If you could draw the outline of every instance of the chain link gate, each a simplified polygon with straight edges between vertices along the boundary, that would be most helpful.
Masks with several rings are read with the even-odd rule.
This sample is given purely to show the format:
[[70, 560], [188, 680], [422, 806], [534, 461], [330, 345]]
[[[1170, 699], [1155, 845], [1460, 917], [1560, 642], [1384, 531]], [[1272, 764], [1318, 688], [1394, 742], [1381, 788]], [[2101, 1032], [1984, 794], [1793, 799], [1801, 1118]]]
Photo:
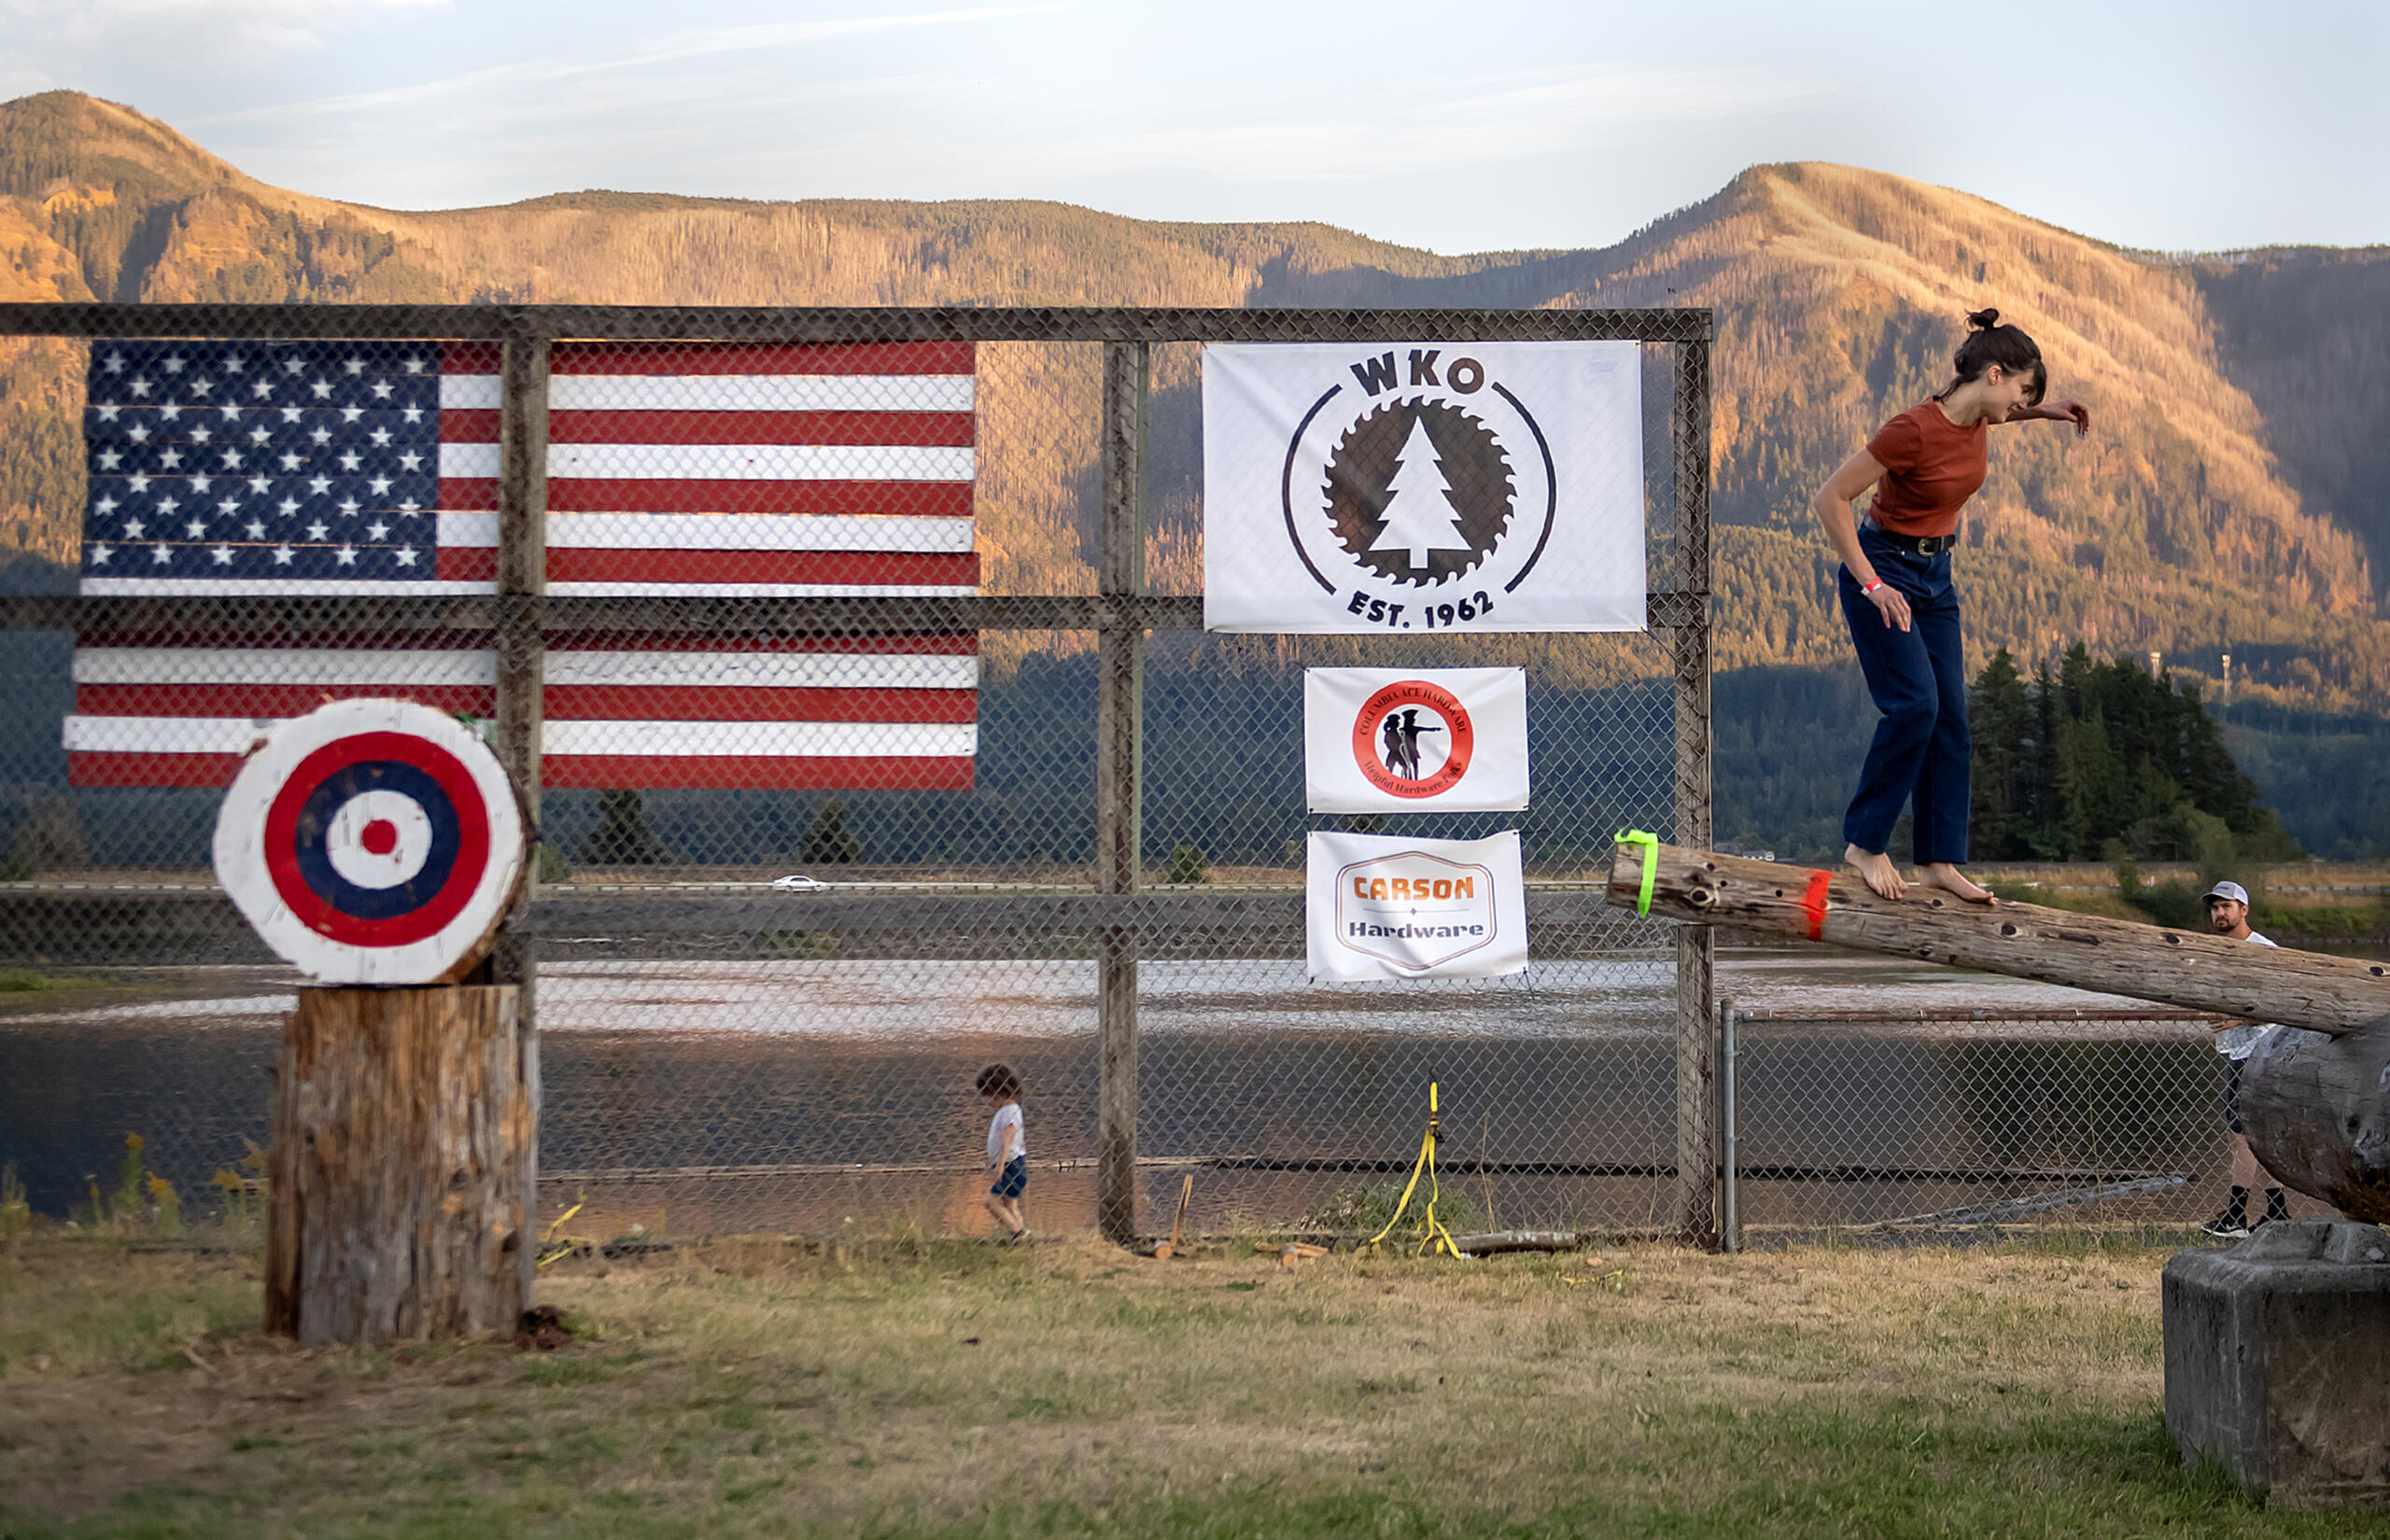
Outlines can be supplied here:
[[[1708, 311], [916, 310], [0, 305], [0, 337], [51, 385], [57, 487], [88, 510], [79, 593], [0, 599], [21, 681], [7, 777], [6, 963], [69, 990], [0, 1019], [0, 1158], [18, 1161], [39, 1211], [110, 1208], [126, 1132], [144, 1137], [139, 1161], [201, 1212], [211, 1178], [236, 1195], [245, 1141], [262, 1139], [272, 1051], [292, 984], [215, 890], [205, 861], [216, 797], [259, 725], [340, 693], [401, 693], [479, 721], [528, 792], [542, 832], [541, 880], [508, 931], [494, 973], [533, 988], [544, 1080], [541, 1210], [599, 1233], [974, 1224], [982, 1122], [971, 1074], [999, 1057], [1024, 1075], [1037, 1221], [1132, 1238], [1194, 1172], [1197, 1226], [1354, 1230], [1410, 1160], [1431, 1074], [1445, 1085], [1447, 1173], [1485, 1224], [1714, 1235], [1714, 1036], [1709, 935], [1604, 907], [1610, 832], [1636, 824], [1697, 846], [1708, 838]], [[1201, 631], [1193, 377], [1206, 342], [1628, 339], [1644, 343], [1651, 633], [1629, 637], [1228, 637]], [[1523, 829], [1535, 963], [1510, 980], [1312, 988], [1302, 975], [1301, 864], [1302, 811], [1299, 668], [1303, 662], [1524, 665], [1536, 707], [1537, 803], [1526, 815], [1429, 815], [1404, 827], [1453, 838]], [[626, 513], [619, 481], [641, 476], [661, 512]], [[655, 478], [730, 482], [732, 495], [654, 492]], [[1036, 569], [1019, 552], [1041, 539], [1075, 560]], [[794, 871], [830, 881], [821, 891], [769, 888]], [[1090, 575], [1033, 593], [1019, 573]]]

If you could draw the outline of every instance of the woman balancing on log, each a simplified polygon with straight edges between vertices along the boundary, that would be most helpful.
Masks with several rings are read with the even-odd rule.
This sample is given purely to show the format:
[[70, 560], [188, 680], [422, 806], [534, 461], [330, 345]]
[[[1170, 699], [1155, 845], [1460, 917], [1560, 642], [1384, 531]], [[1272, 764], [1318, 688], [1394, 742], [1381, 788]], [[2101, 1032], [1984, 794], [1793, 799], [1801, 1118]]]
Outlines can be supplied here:
[[[1986, 480], [1989, 427], [2031, 420], [2072, 421], [2079, 437], [2089, 430], [2088, 409], [2074, 399], [2043, 406], [2047, 376], [2039, 348], [2024, 332], [1988, 309], [1968, 315], [1969, 333], [1955, 356], [1955, 378], [1936, 396], [1890, 420], [1828, 480], [1812, 505], [1843, 564], [1838, 579], [1841, 602], [1873, 700], [1882, 714], [1845, 820], [1846, 861], [1877, 894], [1898, 900], [1906, 887], [1887, 851], [1899, 812], [1913, 797], [1916, 880], [1972, 902], [1990, 903], [1992, 895], [1959, 872], [1968, 854], [1971, 750], [1959, 596], [1952, 583], [1951, 554], [1963, 506]], [[1852, 502], [1874, 488], [1865, 524], [1856, 523]]]

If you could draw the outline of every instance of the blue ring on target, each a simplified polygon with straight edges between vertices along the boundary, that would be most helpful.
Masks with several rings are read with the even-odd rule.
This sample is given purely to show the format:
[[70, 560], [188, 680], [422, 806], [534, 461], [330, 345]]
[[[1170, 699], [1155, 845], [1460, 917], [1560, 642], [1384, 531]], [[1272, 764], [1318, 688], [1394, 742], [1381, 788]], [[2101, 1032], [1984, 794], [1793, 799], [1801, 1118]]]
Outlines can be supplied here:
[[[461, 841], [457, 813], [447, 793], [433, 777], [413, 764], [392, 760], [373, 760], [347, 765], [329, 776], [307, 797], [297, 817], [296, 865], [312, 892], [341, 913], [360, 920], [387, 920], [416, 911], [443, 889], [457, 861]], [[387, 791], [408, 797], [423, 809], [430, 824], [431, 839], [423, 865], [409, 880], [386, 889], [368, 889], [347, 881], [331, 866], [325, 833], [340, 808], [355, 797], [370, 791]]]

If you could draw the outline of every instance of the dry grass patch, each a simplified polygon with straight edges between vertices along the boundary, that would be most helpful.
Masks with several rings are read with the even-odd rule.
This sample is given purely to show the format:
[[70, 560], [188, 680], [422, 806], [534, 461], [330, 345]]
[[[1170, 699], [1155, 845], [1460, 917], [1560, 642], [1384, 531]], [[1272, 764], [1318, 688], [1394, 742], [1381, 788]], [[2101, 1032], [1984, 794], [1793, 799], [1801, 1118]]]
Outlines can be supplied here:
[[630, 1263], [567, 1263], [543, 1283], [583, 1332], [575, 1346], [541, 1355], [486, 1344], [300, 1354], [258, 1334], [255, 1269], [246, 1259], [133, 1254], [91, 1244], [26, 1243], [0, 1258], [0, 1533], [645, 1534], [1375, 1533], [2045, 1532], [2132, 1533], [2191, 1522], [2217, 1533], [2355, 1533], [2351, 1519], [2271, 1515], [2175, 1463], [2159, 1423], [2158, 1248], [1801, 1251], [1725, 1258], [1664, 1248], [1474, 1263], [1333, 1257], [1287, 1272], [1272, 1258], [1222, 1252], [1161, 1265], [1074, 1239], [1015, 1251], [956, 1243], [819, 1248], [771, 1240], [716, 1244]]

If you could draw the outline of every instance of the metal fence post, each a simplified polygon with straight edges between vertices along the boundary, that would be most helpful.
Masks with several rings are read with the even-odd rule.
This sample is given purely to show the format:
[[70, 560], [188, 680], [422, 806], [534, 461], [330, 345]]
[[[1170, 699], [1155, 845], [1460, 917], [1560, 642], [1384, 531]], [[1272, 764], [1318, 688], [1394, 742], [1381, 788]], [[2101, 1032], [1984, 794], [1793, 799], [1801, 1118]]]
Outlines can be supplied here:
[[[1133, 929], [1111, 926], [1097, 932], [1099, 1067], [1096, 1202], [1099, 1229], [1107, 1240], [1127, 1245], [1137, 1237], [1136, 1143], [1138, 1120], [1138, 942]], [[1104, 893], [1133, 893], [1141, 862], [1143, 631], [1116, 614], [1099, 630], [1095, 889]], [[1101, 483], [1099, 595], [1106, 599], [1144, 594], [1145, 492], [1150, 370], [1149, 346], [1141, 343], [1105, 343], [1102, 365]]]
[[[545, 532], [547, 496], [549, 341], [519, 319], [501, 342], [497, 584], [499, 596], [494, 748], [520, 788], [535, 841], [541, 824], [544, 648], [534, 603], [546, 591]], [[535, 845], [531, 877], [492, 958], [492, 981], [517, 987], [518, 1059], [532, 1123], [524, 1199], [527, 1223], [536, 1226], [538, 1211], [538, 1120], [541, 1091], [536, 1011], [536, 951], [527, 925], [529, 898], [538, 882], [539, 847]], [[526, 1236], [519, 1260], [527, 1301], [536, 1282], [536, 1249]]]
[[[1711, 586], [1709, 455], [1710, 359], [1708, 341], [1677, 343], [1674, 400], [1676, 585], [1694, 604], [1694, 613], [1673, 632], [1675, 687], [1675, 841], [1691, 848], [1708, 849], [1712, 838], [1709, 596]], [[1676, 1227], [1687, 1241], [1706, 1246], [1716, 1243], [1717, 1142], [1715, 1086], [1714, 928], [1686, 924], [1678, 930]]]
[[1720, 1088], [1722, 1165], [1721, 1244], [1723, 1251], [1734, 1253], [1742, 1250], [1738, 1201], [1739, 1133], [1738, 1128], [1738, 1046], [1736, 1004], [1731, 997], [1721, 1003]]

